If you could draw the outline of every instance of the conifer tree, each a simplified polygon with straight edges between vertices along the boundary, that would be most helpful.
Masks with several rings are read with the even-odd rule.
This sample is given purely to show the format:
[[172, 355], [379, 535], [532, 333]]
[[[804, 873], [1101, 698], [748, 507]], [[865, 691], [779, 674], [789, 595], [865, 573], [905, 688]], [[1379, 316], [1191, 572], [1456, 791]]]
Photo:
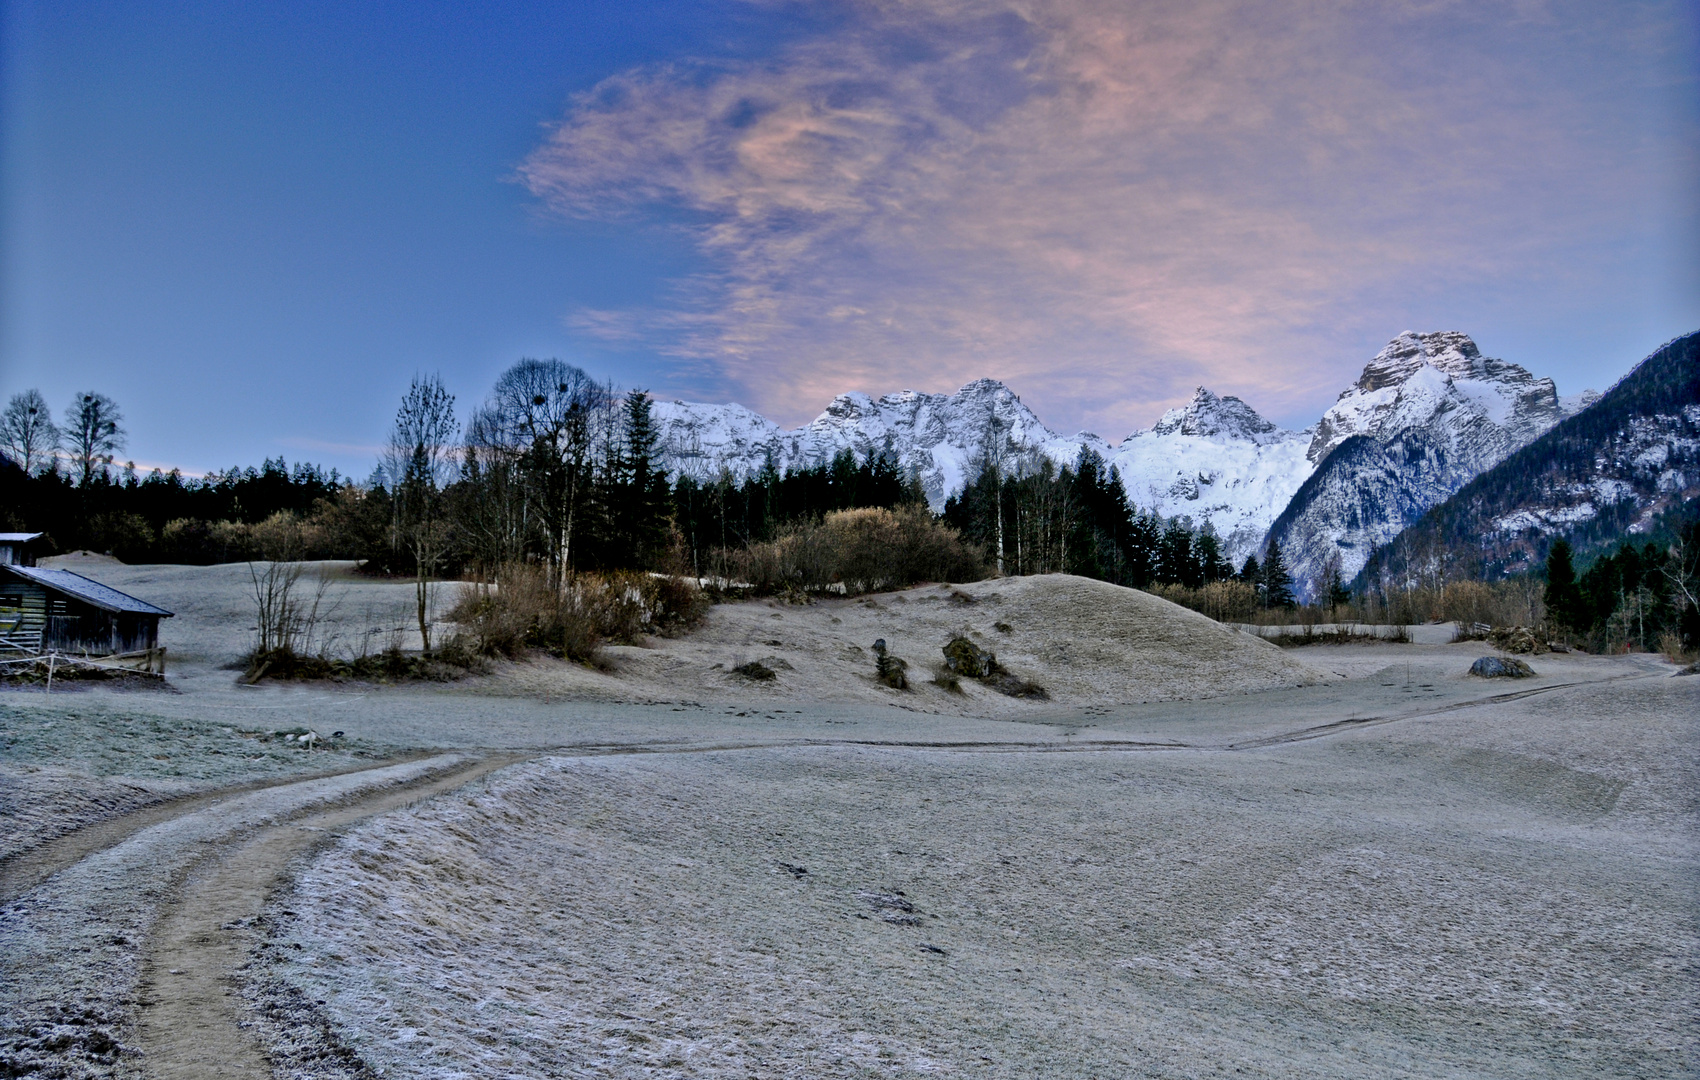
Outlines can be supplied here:
[[1193, 534], [1180, 519], [1174, 519], [1169, 522], [1162, 534], [1158, 555], [1157, 581], [1167, 584], [1178, 584], [1195, 589], [1201, 583], [1198, 562], [1193, 549]]
[[1263, 606], [1267, 608], [1290, 608], [1296, 605], [1291, 588], [1292, 580], [1286, 568], [1278, 542], [1271, 537], [1260, 573]]
[[1566, 539], [1560, 538], [1554, 542], [1549, 552], [1546, 565], [1546, 584], [1544, 599], [1548, 617], [1554, 624], [1570, 629], [1583, 629], [1579, 626], [1580, 608], [1580, 594], [1575, 577], [1572, 548]]
[[1154, 582], [1157, 568], [1160, 534], [1155, 517], [1150, 514], [1141, 514], [1131, 522], [1129, 537], [1124, 552], [1127, 564], [1126, 568], [1127, 584], [1137, 588], [1145, 588]]
[[1233, 576], [1233, 569], [1222, 554], [1219, 539], [1207, 523], [1193, 543], [1203, 584], [1226, 580]]
[[666, 473], [655, 459], [658, 437], [653, 424], [650, 398], [647, 392], [633, 388], [624, 401], [623, 435], [613, 473], [609, 500], [614, 544], [609, 554], [610, 561], [637, 567], [652, 565], [666, 543], [669, 494]]

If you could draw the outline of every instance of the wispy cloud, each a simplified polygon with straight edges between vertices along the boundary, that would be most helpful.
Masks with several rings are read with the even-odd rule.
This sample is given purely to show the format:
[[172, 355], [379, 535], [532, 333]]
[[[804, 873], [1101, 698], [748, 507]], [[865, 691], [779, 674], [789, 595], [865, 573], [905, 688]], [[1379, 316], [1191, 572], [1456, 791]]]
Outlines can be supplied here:
[[1399, 299], [1500, 276], [1562, 273], [1553, 256], [1619, 229], [1648, 155], [1550, 68], [1555, 56], [1621, 46], [1607, 20], [1535, 4], [1123, 3], [1112, 0], [1037, 0], [1016, 4], [889, 0], [862, 4], [842, 30], [754, 63], [681, 62], [626, 71], [583, 95], [520, 170], [531, 190], [562, 214], [646, 218], [658, 206], [684, 215], [712, 270], [681, 286], [681, 302], [663, 316], [585, 310], [570, 317], [577, 330], [708, 364], [748, 403], [795, 422], [844, 389], [948, 389], [987, 373], [1008, 380], [1047, 415], [1119, 435], [1204, 382], [1278, 414], [1342, 383], [1339, 342], [1408, 329], [1391, 323]]

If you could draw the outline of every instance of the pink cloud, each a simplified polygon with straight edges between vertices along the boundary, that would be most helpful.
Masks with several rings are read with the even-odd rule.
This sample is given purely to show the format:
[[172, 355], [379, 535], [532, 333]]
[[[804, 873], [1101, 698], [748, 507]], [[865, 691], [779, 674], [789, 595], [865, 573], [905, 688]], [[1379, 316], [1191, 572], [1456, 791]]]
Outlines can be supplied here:
[[[1006, 379], [1057, 426], [1074, 420], [1116, 438], [1204, 384], [1275, 413], [1322, 404], [1366, 357], [1341, 352], [1340, 341], [1405, 329], [1396, 304], [1417, 292], [1503, 275], [1552, 273], [1550, 252], [1620, 226], [1612, 201], [1635, 187], [1633, 157], [1600, 153], [1632, 138], [1601, 131], [1585, 99], [1528, 56], [1486, 58], [1541, 9], [1305, 3], [1122, 3], [1109, 0], [1045, 0], [1009, 5], [939, 2], [867, 3], [850, 29], [756, 63], [673, 65], [626, 71], [581, 97], [520, 169], [525, 184], [551, 207], [566, 214], [635, 217], [659, 203], [692, 210], [694, 235], [711, 266], [666, 318], [645, 320], [662, 351], [709, 366], [744, 403], [797, 423], [841, 390], [950, 389], [984, 374]], [[577, 312], [572, 324], [606, 340], [633, 340], [620, 313]], [[1483, 47], [1433, 53], [1471, 18]]]

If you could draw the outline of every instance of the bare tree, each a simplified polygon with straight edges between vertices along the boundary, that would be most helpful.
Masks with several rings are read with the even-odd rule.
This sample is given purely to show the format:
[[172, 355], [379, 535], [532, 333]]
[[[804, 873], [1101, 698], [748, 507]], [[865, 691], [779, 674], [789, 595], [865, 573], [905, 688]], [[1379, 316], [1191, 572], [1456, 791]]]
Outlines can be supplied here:
[[486, 408], [492, 416], [494, 439], [510, 449], [525, 479], [528, 504], [534, 506], [548, 540], [548, 558], [553, 584], [562, 586], [571, 563], [573, 544], [593, 488], [597, 445], [611, 436], [610, 393], [578, 368], [556, 360], [521, 359], [498, 379]]
[[501, 567], [520, 558], [534, 522], [527, 500], [519, 452], [505, 441], [500, 415], [488, 404], [474, 411], [467, 422], [462, 453], [461, 476], [454, 516], [470, 559], [491, 581]]
[[0, 437], [9, 456], [30, 476], [44, 470], [52, 464], [61, 439], [59, 428], [53, 423], [47, 402], [38, 390], [30, 389], [13, 396], [0, 420]]
[[457, 436], [453, 396], [447, 392], [438, 375], [423, 378], [416, 376], [400, 407], [385, 452], [384, 469], [393, 489], [395, 525], [399, 539], [409, 547], [416, 563], [416, 609], [423, 650], [430, 653], [429, 604], [433, 578], [448, 544], [450, 530], [443, 491], [453, 479]]
[[341, 599], [329, 597], [330, 576], [323, 572], [315, 575], [309, 588], [302, 589], [306, 544], [300, 522], [281, 513], [257, 527], [257, 537], [264, 563], [248, 562], [256, 615], [256, 642], [250, 681], [255, 681], [280, 652], [304, 657], [311, 654], [316, 645], [329, 646], [314, 640], [319, 625], [334, 616]]
[[97, 469], [103, 470], [113, 462], [115, 453], [125, 446], [126, 433], [121, 426], [122, 416], [116, 403], [104, 394], [90, 391], [77, 394], [65, 416], [64, 439], [68, 445], [79, 486], [87, 486]]

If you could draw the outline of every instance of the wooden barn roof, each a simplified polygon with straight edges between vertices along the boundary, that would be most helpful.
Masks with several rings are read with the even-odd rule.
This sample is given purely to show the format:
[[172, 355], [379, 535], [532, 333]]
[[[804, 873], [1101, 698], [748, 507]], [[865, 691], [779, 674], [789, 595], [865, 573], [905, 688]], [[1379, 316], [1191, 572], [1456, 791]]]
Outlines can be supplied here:
[[171, 617], [175, 614], [68, 570], [8, 565], [0, 565], [0, 571], [10, 572], [49, 589], [72, 597], [82, 602], [108, 611]]

